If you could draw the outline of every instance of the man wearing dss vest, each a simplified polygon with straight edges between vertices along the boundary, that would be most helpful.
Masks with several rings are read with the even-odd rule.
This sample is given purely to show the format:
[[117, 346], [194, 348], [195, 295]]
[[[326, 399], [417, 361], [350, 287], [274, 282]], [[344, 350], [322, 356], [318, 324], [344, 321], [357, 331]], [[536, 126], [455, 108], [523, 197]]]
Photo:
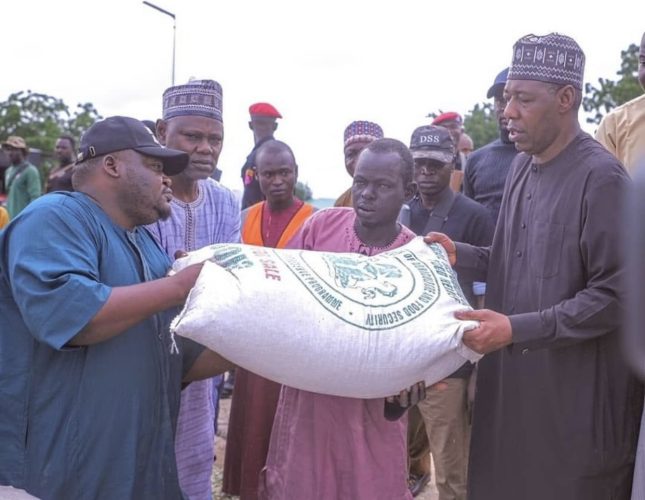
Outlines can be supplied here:
[[[274, 417], [280, 392], [281, 385], [237, 367], [231, 410], [224, 469], [223, 492], [240, 496], [242, 500], [253, 500], [257, 499], [258, 475], [265, 464]], [[266, 199], [242, 211], [242, 241], [247, 244], [276, 248], [283, 248], [313, 211], [314, 207], [294, 197], [294, 187], [297, 180], [297, 166], [293, 153], [287, 144], [274, 140], [269, 140], [261, 145], [256, 154], [255, 161], [260, 189]]]

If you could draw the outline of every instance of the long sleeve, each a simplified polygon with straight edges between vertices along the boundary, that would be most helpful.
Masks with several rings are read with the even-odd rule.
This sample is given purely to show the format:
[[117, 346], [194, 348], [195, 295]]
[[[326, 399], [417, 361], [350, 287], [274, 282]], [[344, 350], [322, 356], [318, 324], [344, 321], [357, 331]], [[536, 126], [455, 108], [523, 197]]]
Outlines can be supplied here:
[[474, 190], [472, 184], [472, 177], [474, 168], [476, 168], [473, 159], [469, 158], [464, 169], [463, 188], [463, 194], [469, 198], [474, 199]]
[[231, 230], [228, 239], [230, 242], [237, 243], [241, 242], [241, 219], [239, 215], [235, 217], [232, 223]]
[[29, 202], [31, 202], [41, 196], [42, 192], [42, 186], [39, 171], [34, 167], [33, 169], [29, 168], [25, 173], [28, 177], [27, 178], [27, 191]]
[[241, 220], [240, 209], [237, 200], [231, 191], [222, 189], [221, 191], [222, 200], [220, 209], [227, 215], [224, 220], [226, 221], [227, 227], [226, 234], [222, 242], [233, 243], [239, 243], [242, 241], [241, 232]]
[[613, 173], [591, 178], [581, 216], [583, 220], [579, 249], [587, 285], [572, 296], [554, 305], [537, 311], [511, 315], [510, 319], [512, 327], [514, 344], [523, 348], [554, 347], [568, 345], [610, 333], [618, 329], [623, 323], [621, 302], [625, 299], [623, 280], [624, 268], [621, 233], [617, 209], [612, 210], [607, 207], [625, 198], [629, 180], [624, 176]]
[[479, 214], [470, 222], [471, 226], [469, 233], [471, 236], [471, 242], [475, 245], [483, 247], [491, 245], [495, 230], [495, 224], [490, 215], [487, 211], [481, 210], [483, 211]]
[[[643, 217], [645, 210], [645, 160], [635, 171], [634, 179], [635, 189], [631, 192], [625, 212], [624, 236], [627, 242], [627, 268], [631, 270], [627, 275], [628, 291], [627, 326], [625, 330], [625, 351], [633, 366], [641, 377], [645, 379], [645, 261], [642, 257], [645, 253], [645, 221]], [[645, 433], [641, 438], [645, 439]]]
[[464, 243], [455, 243], [457, 250], [457, 260], [455, 268], [459, 276], [466, 280], [473, 281], [486, 281], [490, 251], [490, 247], [478, 247]]
[[615, 156], [617, 152], [616, 145], [617, 144], [616, 131], [615, 115], [612, 112], [603, 118], [596, 132], [595, 137], [605, 148]]

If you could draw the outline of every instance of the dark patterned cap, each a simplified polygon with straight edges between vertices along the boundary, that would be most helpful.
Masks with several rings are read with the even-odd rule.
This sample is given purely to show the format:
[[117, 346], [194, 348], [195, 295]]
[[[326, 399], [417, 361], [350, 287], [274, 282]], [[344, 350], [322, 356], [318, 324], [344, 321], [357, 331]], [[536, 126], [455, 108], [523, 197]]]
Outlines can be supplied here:
[[344, 147], [346, 147], [350, 144], [357, 142], [370, 141], [370, 142], [378, 139], [382, 139], [384, 135], [382, 128], [377, 124], [369, 121], [354, 121], [348, 125], [344, 131]]
[[526, 35], [516, 42], [513, 49], [513, 57], [508, 76], [508, 80], [532, 80], [563, 85], [572, 85], [582, 91], [585, 60], [585, 56], [579, 45], [570, 37], [556, 33], [552, 33], [544, 36]]
[[193, 80], [187, 84], [171, 87], [166, 90], [163, 95], [163, 119], [166, 120], [178, 116], [202, 116], [222, 122], [222, 88], [220, 84], [213, 80]]

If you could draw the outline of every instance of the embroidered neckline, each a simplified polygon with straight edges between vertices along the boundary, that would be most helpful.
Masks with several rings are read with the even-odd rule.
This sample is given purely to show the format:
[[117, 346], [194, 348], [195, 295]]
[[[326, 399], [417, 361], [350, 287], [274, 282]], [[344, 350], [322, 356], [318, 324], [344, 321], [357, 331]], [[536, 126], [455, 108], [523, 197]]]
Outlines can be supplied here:
[[197, 181], [197, 188], [198, 192], [195, 200], [191, 202], [184, 202], [173, 197], [171, 203], [174, 203], [184, 211], [185, 232], [184, 237], [184, 249], [187, 251], [191, 251], [196, 250], [195, 245], [196, 236], [195, 233], [195, 222], [194, 213], [204, 201], [205, 197], [205, 190], [202, 188], [201, 181]]
[[[398, 240], [401, 235], [403, 229], [401, 224], [397, 223], [399, 230], [392, 241], [386, 245], [382, 246], [373, 246], [365, 244], [360, 238], [356, 231], [354, 223], [351, 226], [351, 234], [347, 234], [350, 238], [350, 247], [353, 251], [367, 255], [371, 255], [375, 250], [378, 254], [382, 251], [386, 251], [392, 248]], [[361, 252], [362, 249], [368, 250], [370, 253]], [[359, 244], [355, 250], [355, 243]], [[347, 228], [348, 233], [350, 228]]]
[[171, 203], [175, 203], [180, 207], [186, 210], [189, 209], [194, 209], [201, 205], [204, 199], [204, 190], [201, 185], [201, 182], [197, 182], [197, 196], [195, 200], [191, 202], [186, 202], [176, 199], [178, 198], [173, 197]]

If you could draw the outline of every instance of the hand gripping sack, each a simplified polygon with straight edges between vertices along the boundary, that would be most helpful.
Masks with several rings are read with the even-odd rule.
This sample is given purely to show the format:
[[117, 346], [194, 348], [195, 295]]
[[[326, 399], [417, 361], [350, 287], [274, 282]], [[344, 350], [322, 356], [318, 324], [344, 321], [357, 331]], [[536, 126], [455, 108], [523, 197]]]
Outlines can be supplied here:
[[430, 385], [450, 375], [466, 361], [476, 361], [480, 356], [462, 344], [463, 331], [476, 327], [476, 323], [455, 320], [454, 311], [469, 309], [442, 247], [425, 244], [420, 237], [404, 246], [372, 257], [355, 254], [276, 249], [236, 244], [221, 244], [205, 247], [176, 262], [172, 269], [177, 271], [193, 263], [206, 261], [183, 310], [170, 327], [173, 332], [202, 344], [245, 369], [282, 384], [312, 392], [358, 398], [373, 398], [390, 396], [422, 380]]

